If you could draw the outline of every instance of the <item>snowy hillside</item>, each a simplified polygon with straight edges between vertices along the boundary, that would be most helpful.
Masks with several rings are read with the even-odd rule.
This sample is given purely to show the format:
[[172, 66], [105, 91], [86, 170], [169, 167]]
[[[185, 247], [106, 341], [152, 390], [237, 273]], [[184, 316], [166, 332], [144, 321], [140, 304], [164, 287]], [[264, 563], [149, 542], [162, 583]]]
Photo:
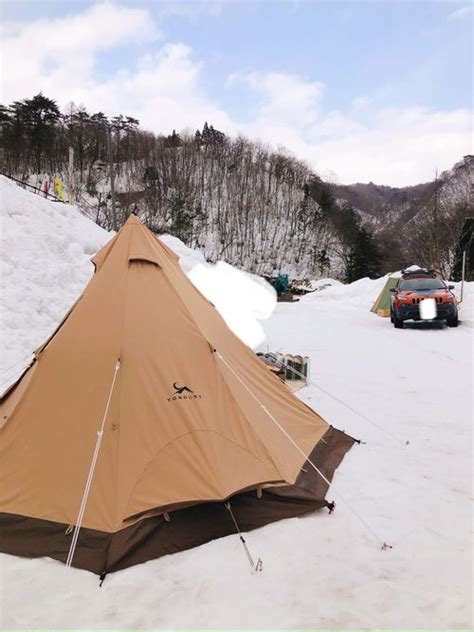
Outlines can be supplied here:
[[[351, 204], [359, 211], [365, 222], [372, 219], [372, 225], [375, 230], [380, 230], [390, 223], [394, 223], [400, 219], [404, 220], [411, 219], [419, 213], [421, 220], [426, 215], [435, 187], [435, 182], [428, 182], [412, 186], [397, 188], [375, 184], [371, 182], [367, 184], [333, 185], [335, 195], [339, 198], [341, 203], [345, 201]], [[440, 212], [458, 205], [468, 204], [474, 170], [474, 157], [467, 155], [450, 169], [439, 174], [437, 183]]]
[[[295, 304], [279, 303], [273, 313], [274, 296], [255, 280], [225, 265], [207, 266], [201, 256], [170, 237], [165, 241], [181, 255], [181, 265], [228, 319], [255, 343], [264, 329], [259, 348], [311, 356], [311, 384], [298, 395], [333, 424], [367, 443], [353, 447], [337, 472], [327, 497], [338, 504], [333, 516], [322, 510], [301, 518], [281, 521], [249, 533], [246, 537], [252, 555], [263, 559], [263, 573], [252, 574], [237, 535], [109, 575], [99, 590], [97, 576], [47, 559], [30, 560], [1, 554], [1, 587], [0, 622], [4, 629], [145, 629], [149, 628], [236, 629], [467, 629], [471, 627], [472, 541], [470, 532], [472, 501], [472, 360], [474, 283], [466, 284], [459, 329], [415, 325], [401, 330], [368, 311], [385, 281], [364, 279], [347, 286], [338, 283], [308, 295]], [[48, 202], [21, 190], [0, 178], [2, 201], [2, 343], [7, 351], [2, 357], [2, 366], [21, 358], [48, 335], [83, 288], [93, 270], [88, 258], [110, 237], [73, 208]], [[234, 318], [237, 305], [244, 315]], [[382, 551], [383, 541], [394, 547]]]

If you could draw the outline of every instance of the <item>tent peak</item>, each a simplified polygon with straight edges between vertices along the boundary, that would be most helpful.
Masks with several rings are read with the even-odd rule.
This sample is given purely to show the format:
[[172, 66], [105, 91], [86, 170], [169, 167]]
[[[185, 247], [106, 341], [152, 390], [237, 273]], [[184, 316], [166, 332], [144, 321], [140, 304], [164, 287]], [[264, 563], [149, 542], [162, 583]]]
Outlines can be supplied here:
[[127, 218], [127, 219], [124, 225], [124, 226], [133, 225], [138, 225], [143, 226], [143, 224], [139, 218], [136, 215], [132, 214]]
[[128, 252], [126, 255], [129, 261], [139, 260], [144, 261], [148, 261], [157, 265], [163, 267], [165, 261], [170, 261], [176, 265], [179, 260], [178, 255], [163, 242], [136, 216], [132, 214], [128, 218], [125, 223], [110, 241], [93, 256], [91, 260], [95, 266], [96, 273], [100, 270], [106, 259], [108, 258], [116, 244], [121, 243], [128, 243]]

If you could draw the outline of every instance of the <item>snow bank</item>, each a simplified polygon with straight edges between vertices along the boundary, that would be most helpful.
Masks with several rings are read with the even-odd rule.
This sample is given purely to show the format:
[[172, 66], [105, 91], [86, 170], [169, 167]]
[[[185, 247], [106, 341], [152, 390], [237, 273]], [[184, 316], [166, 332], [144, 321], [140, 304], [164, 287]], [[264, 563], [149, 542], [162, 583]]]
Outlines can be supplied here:
[[364, 278], [347, 285], [341, 283], [332, 285], [326, 288], [322, 291], [311, 293], [301, 298], [304, 303], [332, 304], [337, 303], [340, 307], [365, 308], [370, 309], [370, 308], [385, 284], [387, 277], [383, 277], [375, 280]]
[[[474, 282], [470, 282], [468, 283], [464, 283], [464, 288], [463, 299], [459, 307], [459, 318], [463, 325], [474, 328]], [[455, 283], [455, 293], [459, 300], [461, 296], [461, 283]]]
[[90, 258], [111, 237], [108, 233], [80, 214], [77, 208], [60, 203], [52, 202], [19, 187], [7, 178], [0, 176], [0, 265], [1, 287], [0, 323], [2, 351], [2, 370], [0, 374], [0, 391], [4, 390], [24, 367], [33, 350], [47, 338], [83, 290], [93, 272]]
[[[350, 284], [344, 284], [331, 279], [322, 279], [319, 286], [325, 292], [317, 291], [304, 296], [301, 300], [306, 303], [316, 303], [320, 305], [339, 303], [339, 307], [359, 309], [363, 308], [370, 309], [380, 293], [389, 277], [397, 277], [401, 276], [401, 270], [376, 279], [362, 278]], [[464, 284], [464, 299], [460, 306], [460, 318], [469, 325], [473, 318], [472, 314], [473, 310], [472, 295], [474, 282]], [[461, 297], [461, 283], [448, 283], [454, 285], [454, 293], [459, 301]], [[415, 265], [406, 269], [417, 269], [420, 267]]]

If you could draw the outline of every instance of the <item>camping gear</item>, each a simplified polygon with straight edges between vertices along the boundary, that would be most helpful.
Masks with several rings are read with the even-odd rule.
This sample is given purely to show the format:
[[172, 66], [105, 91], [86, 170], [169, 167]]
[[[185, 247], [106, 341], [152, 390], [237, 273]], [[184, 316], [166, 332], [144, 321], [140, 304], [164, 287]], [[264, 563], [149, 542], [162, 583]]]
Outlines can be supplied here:
[[385, 317], [390, 317], [390, 290], [394, 289], [399, 279], [399, 276], [389, 276], [382, 290], [375, 301], [370, 311], [380, 316]]
[[288, 274], [281, 274], [276, 277], [263, 277], [273, 286], [277, 293], [277, 302], [296, 302], [300, 299], [294, 299], [294, 294], [292, 290], [290, 290], [289, 278]]
[[273, 285], [278, 295], [288, 293], [289, 289], [289, 279], [288, 274], [279, 274], [273, 281]]
[[[48, 556], [104, 576], [104, 574], [181, 550], [236, 532], [234, 519], [242, 531], [329, 505], [324, 498], [335, 470], [355, 440], [330, 426], [316, 413], [295, 397], [228, 328], [214, 306], [194, 287], [180, 267], [178, 257], [132, 215], [122, 228], [92, 259], [96, 273], [55, 332], [36, 350], [34, 361], [19, 380], [9, 387], [0, 401], [0, 459], [3, 479], [0, 488], [0, 552], [29, 557]], [[232, 517], [224, 503], [231, 503]]]
[[278, 359], [277, 355], [271, 352], [264, 353], [262, 352], [257, 352], [256, 355], [263, 363], [273, 374], [277, 376], [283, 381], [285, 381], [285, 366], [284, 362]]
[[309, 380], [309, 368], [310, 362], [307, 356], [269, 352], [257, 352], [257, 357], [276, 375], [294, 391], [306, 386]]

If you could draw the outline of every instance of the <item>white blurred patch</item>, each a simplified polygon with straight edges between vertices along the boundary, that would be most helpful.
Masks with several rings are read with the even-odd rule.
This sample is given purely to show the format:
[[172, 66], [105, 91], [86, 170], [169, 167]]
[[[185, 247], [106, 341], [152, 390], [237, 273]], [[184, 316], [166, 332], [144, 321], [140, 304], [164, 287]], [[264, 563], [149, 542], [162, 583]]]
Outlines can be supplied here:
[[420, 315], [421, 319], [426, 320], [430, 320], [435, 318], [437, 313], [436, 301], [432, 298], [426, 298], [421, 301], [419, 309], [420, 309]]
[[169, 235], [161, 235], [160, 240], [164, 241], [179, 257], [179, 263], [181, 268], [205, 297], [213, 303], [226, 322], [229, 327], [244, 343], [253, 348], [259, 346], [265, 339], [265, 333], [259, 321], [270, 318], [276, 306], [276, 291], [263, 278], [240, 270], [222, 261], [212, 264], [207, 263], [202, 253], [188, 247], [176, 237]]
[[264, 341], [265, 337], [264, 331], [259, 321], [270, 317], [276, 307], [276, 292], [267, 282], [259, 277], [239, 270], [224, 262], [218, 262], [215, 266], [204, 263], [198, 263], [187, 274], [193, 283], [215, 306], [224, 319], [231, 330], [248, 346], [255, 348]]

